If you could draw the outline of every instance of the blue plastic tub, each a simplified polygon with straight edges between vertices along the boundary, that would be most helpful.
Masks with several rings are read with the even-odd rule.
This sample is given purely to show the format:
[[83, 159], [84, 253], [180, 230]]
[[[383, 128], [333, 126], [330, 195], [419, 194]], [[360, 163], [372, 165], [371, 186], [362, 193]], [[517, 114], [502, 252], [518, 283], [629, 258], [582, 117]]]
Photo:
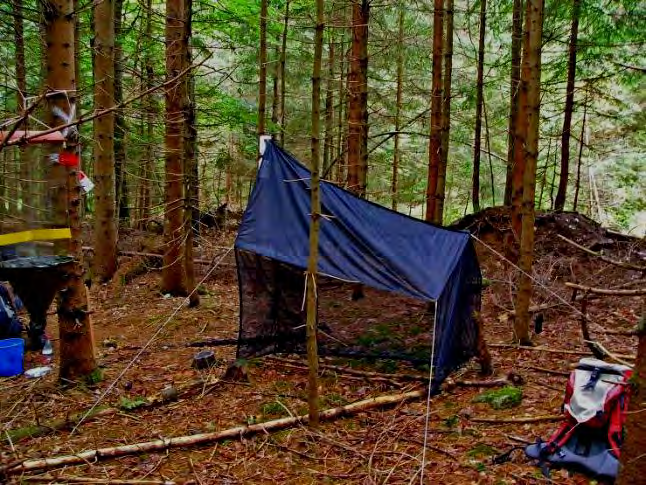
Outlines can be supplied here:
[[4, 339], [0, 340], [0, 376], [5, 377], [9, 377], [19, 375], [23, 373], [24, 340], [20, 338], [13, 338], [9, 339]]

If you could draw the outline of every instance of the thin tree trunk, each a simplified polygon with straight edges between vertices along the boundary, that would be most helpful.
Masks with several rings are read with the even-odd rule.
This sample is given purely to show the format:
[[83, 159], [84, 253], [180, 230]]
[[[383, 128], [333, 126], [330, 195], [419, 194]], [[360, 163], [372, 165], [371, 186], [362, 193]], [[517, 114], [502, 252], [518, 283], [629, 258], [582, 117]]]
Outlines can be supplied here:
[[[347, 144], [347, 134], [348, 124], [343, 122], [347, 120], [348, 94], [347, 88], [349, 63], [347, 61], [346, 43], [345, 39], [347, 33], [343, 30], [340, 45], [340, 55], [338, 56], [340, 61], [339, 76], [339, 83], [338, 87], [339, 93], [338, 117], [337, 121], [338, 135], [336, 161], [335, 179], [338, 183], [342, 183], [345, 179], [344, 169], [347, 152], [346, 148]], [[347, 11], [344, 6], [341, 17], [345, 23], [347, 16]]]
[[394, 139], [394, 147], [391, 188], [392, 206], [392, 210], [397, 210], [398, 190], [398, 174], [401, 156], [400, 151], [400, 137], [402, 104], [403, 84], [404, 58], [404, 35], [405, 13], [405, 4], [400, 0], [398, 7], [398, 29], [397, 52], [396, 97], [394, 128], [395, 132]]
[[568, 68], [566, 88], [566, 97], [563, 126], [561, 140], [561, 169], [558, 189], [555, 202], [555, 209], [561, 212], [564, 208], [566, 199], [569, 173], [570, 144], [572, 115], [574, 107], [574, 94], [576, 71], [577, 43], [578, 37], [579, 14], [580, 10], [581, 0], [573, 0], [572, 7], [572, 19], [569, 49]]
[[[128, 187], [125, 164], [126, 162], [126, 156], [124, 139], [127, 128], [123, 114], [123, 110], [119, 109], [115, 113], [114, 153], [115, 161], [115, 177], [116, 199], [118, 210], [118, 220], [127, 222], [130, 217], [128, 198]], [[115, 105], [121, 104], [123, 100], [123, 50], [121, 38], [122, 34], [123, 10], [123, 0], [114, 0], [115, 12], [114, 26], [115, 40], [114, 65], [114, 97]]]
[[328, 76], [326, 84], [325, 113], [325, 139], [323, 151], [323, 162], [321, 171], [324, 175], [333, 160], [334, 150], [334, 86], [335, 78], [335, 39], [332, 30], [330, 37], [328, 47]]
[[[198, 305], [200, 300], [198, 292], [194, 291], [195, 285], [195, 274], [193, 250], [195, 231], [198, 227], [199, 211], [198, 190], [199, 174], [198, 176], [196, 113], [194, 99], [194, 71], [190, 71], [183, 83], [181, 95], [184, 114], [183, 162], [184, 166], [184, 191], [185, 203], [184, 212], [185, 250], [184, 259], [187, 289], [189, 293], [189, 305], [193, 307]], [[183, 47], [184, 53], [182, 70], [186, 70], [192, 63], [191, 41], [192, 37], [192, 12], [193, 0], [185, 0]]]
[[435, 219], [438, 223], [443, 224], [446, 184], [446, 177], [448, 162], [450, 134], [451, 94], [452, 72], [453, 38], [454, 0], [446, 0], [446, 17], [445, 21], [446, 35], [444, 49], [444, 64], [442, 116], [441, 162], [438, 171], [437, 194], [437, 199]]
[[483, 111], [485, 123], [486, 141], [486, 146], [489, 164], [490, 178], [491, 189], [492, 207], [496, 206], [495, 180], [491, 151], [491, 140], [487, 112], [487, 108], [486, 104], [483, 99]]
[[444, 13], [444, 0], [434, 0], [433, 30], [432, 77], [432, 89], [429, 152], [429, 164], [426, 200], [426, 220], [435, 223], [440, 223], [436, 218], [437, 195], [439, 168], [441, 161], [441, 117], [443, 89], [442, 80], [443, 27]]
[[312, 80], [312, 119], [311, 157], [312, 161], [310, 186], [311, 190], [311, 216], [309, 242], [309, 252], [307, 276], [307, 351], [309, 373], [308, 387], [309, 426], [319, 427], [319, 403], [317, 327], [317, 301], [316, 284], [318, 260], [319, 228], [321, 207], [319, 186], [320, 152], [320, 104], [321, 72], [324, 26], [324, 0], [316, 0], [316, 27], [314, 43], [314, 60]]
[[646, 411], [646, 401], [644, 397], [646, 392], [646, 314], [642, 306], [642, 316], [638, 331], [638, 351], [633, 373], [631, 378], [632, 396], [628, 409], [625, 427], [626, 439], [621, 451], [621, 465], [618, 478], [617, 485], [646, 485], [646, 476], [643, 462], [646, 451], [646, 421], [643, 416]]
[[[279, 113], [278, 114], [279, 104], [279, 83], [280, 49], [277, 43], [274, 51], [275, 58], [272, 67], [272, 110], [271, 115], [272, 129], [277, 125]], [[275, 40], [278, 41], [278, 36]]]
[[542, 206], [544, 190], [545, 189], [548, 167], [551, 151], [552, 138], [548, 136], [548, 142], [547, 153], [545, 161], [544, 168], [542, 176], [538, 203], [538, 207], [541, 208]]
[[579, 147], [577, 169], [575, 189], [574, 199], [573, 206], [573, 211], [577, 212], [579, 194], [580, 188], [581, 177], [582, 157], [584, 142], [586, 124], [587, 112], [587, 105], [588, 101], [587, 96], [587, 90], [586, 95], [584, 101], [583, 110], [584, 108], [581, 130]]
[[282, 34], [280, 60], [280, 114], [279, 119], [280, 129], [279, 138], [281, 144], [284, 144], [285, 120], [285, 105], [286, 83], [286, 78], [285, 73], [286, 63], [287, 33], [289, 22], [289, 14], [290, 0], [286, 0], [285, 5], [284, 24]]
[[[165, 194], [165, 220], [164, 229], [165, 243], [164, 264], [162, 272], [162, 291], [172, 295], [187, 296], [185, 266], [183, 260], [185, 251], [184, 247], [186, 231], [184, 227], [183, 152], [183, 139], [182, 135], [183, 121], [182, 90], [185, 80], [181, 79], [169, 86], [166, 91], [165, 164], [166, 187]], [[167, 79], [176, 78], [182, 70], [184, 54], [182, 45], [184, 32], [185, 5], [184, 0], [176, 0], [166, 2], [166, 71]]]
[[[153, 139], [154, 135], [154, 125], [155, 107], [154, 94], [149, 94], [145, 99], [144, 104], [146, 125], [145, 130], [145, 138], [144, 161], [141, 169], [139, 207], [139, 227], [144, 228], [151, 215], [151, 180], [153, 175], [154, 149]], [[146, 47], [144, 60], [145, 68], [144, 90], [147, 91], [152, 88], [154, 80], [154, 72], [152, 54], [150, 49]], [[146, 18], [145, 22], [146, 36], [146, 43], [149, 44], [152, 38], [152, 0], [146, 0]]]
[[[95, 255], [94, 260], [94, 275], [102, 282], [110, 280], [117, 269], [117, 234], [115, 220], [115, 185], [114, 132], [115, 128], [114, 111], [94, 119], [95, 159], [94, 167], [95, 191], [95, 215], [94, 238]], [[96, 110], [104, 110], [113, 106], [115, 102], [114, 93], [114, 0], [104, 0], [94, 5], [94, 25], [95, 33], [93, 50], [95, 62], [94, 106]]]
[[348, 81], [348, 146], [347, 183], [348, 189], [364, 198], [366, 187], [367, 165], [368, 154], [367, 149], [368, 123], [367, 96], [367, 76], [368, 60], [367, 51], [369, 12], [370, 5], [368, 0], [353, 0], [352, 7], [352, 51]]
[[[19, 114], [24, 113], [26, 109], [27, 86], [26, 75], [24, 34], [23, 11], [23, 0], [13, 0], [13, 18], [15, 50], [15, 69], [17, 90], [16, 97], [16, 103]], [[20, 192], [20, 198], [22, 202], [21, 214], [24, 221], [28, 226], [33, 220], [33, 212], [31, 208], [33, 206], [32, 195], [30, 192], [30, 181], [32, 178], [31, 164], [29, 158], [29, 153], [27, 147], [20, 147], [19, 158]], [[24, 122], [24, 129], [27, 130], [27, 122]]]
[[472, 185], [472, 202], [474, 212], [480, 212], [480, 172], [482, 113], [484, 91], [483, 80], [485, 39], [486, 19], [486, 0], [480, 0], [480, 22], [478, 52], [476, 92], [476, 112], [475, 127], [474, 150]]
[[266, 130], [265, 118], [266, 116], [266, 99], [267, 77], [267, 27], [268, 5], [268, 0], [261, 0], [260, 21], [260, 41], [259, 64], [258, 116], [257, 125], [257, 136], [265, 134]]
[[[96, 368], [93, 331], [88, 306], [87, 292], [83, 280], [81, 241], [80, 206], [80, 190], [77, 177], [78, 166], [73, 167], [60, 164], [56, 164], [51, 167], [49, 177], [50, 189], [54, 210], [54, 224], [61, 226], [69, 226], [72, 235], [67, 248], [59, 248], [76, 258], [68, 277], [58, 299], [58, 312], [60, 343], [60, 379], [64, 381], [72, 381], [92, 375]], [[63, 125], [64, 120], [53, 113], [59, 110], [69, 116], [71, 107], [76, 103], [75, 65], [74, 50], [74, 17], [72, 0], [41, 0], [43, 7], [43, 19], [47, 50], [46, 83], [48, 87], [60, 93], [48, 97], [49, 109], [48, 125], [53, 126]], [[61, 152], [72, 158], [78, 155], [77, 134], [76, 130], [69, 130], [66, 144]]]
[[529, 310], [532, 292], [532, 282], [531, 278], [534, 244], [536, 165], [538, 154], [540, 97], [541, 51], [544, 0], [527, 0], [526, 25], [526, 35], [524, 47], [521, 78], [521, 102], [526, 99], [527, 107], [525, 111], [527, 129], [524, 147], [525, 165], [525, 171], [523, 175], [522, 220], [520, 243], [520, 254], [518, 264], [521, 271], [515, 305], [514, 329], [515, 339], [520, 345], [531, 344], [529, 329], [530, 317]]
[[510, 93], [510, 105], [508, 125], [508, 151], [506, 171], [506, 178], [504, 200], [504, 206], [512, 206], [513, 180], [514, 156], [515, 130], [519, 107], [519, 90], [521, 63], [521, 55], [523, 28], [523, 0], [514, 0], [513, 9], [512, 41], [511, 48], [511, 70]]

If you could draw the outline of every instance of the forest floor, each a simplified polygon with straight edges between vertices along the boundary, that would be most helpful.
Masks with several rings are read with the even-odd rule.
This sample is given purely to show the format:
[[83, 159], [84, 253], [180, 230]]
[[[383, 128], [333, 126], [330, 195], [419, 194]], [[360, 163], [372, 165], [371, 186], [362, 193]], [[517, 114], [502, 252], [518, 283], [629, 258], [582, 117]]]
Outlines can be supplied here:
[[[225, 429], [307, 412], [307, 371], [302, 357], [290, 356], [301, 364], [288, 365], [268, 357], [249, 361], [249, 382], [224, 381], [221, 374], [235, 358], [235, 347], [214, 347], [217, 365], [205, 372], [191, 368], [192, 357], [198, 350], [185, 344], [210, 338], [236, 338], [238, 330], [238, 292], [232, 245], [234, 231], [201, 239], [198, 257], [219, 265], [199, 264], [201, 304], [196, 309], [182, 306], [183, 298], [166, 297], [159, 292], [159, 269], [145, 267], [140, 257], [122, 257], [119, 273], [111, 284], [92, 286], [90, 291], [96, 340], [103, 377], [97, 384], [62, 390], [56, 383], [56, 370], [42, 379], [21, 377], [0, 380], [1, 462], [74, 454], [81, 451]], [[509, 234], [508, 213], [492, 208], [459, 223], [484, 241], [476, 246], [486, 282], [482, 312], [495, 370], [494, 379], [512, 372], [522, 375], [522, 402], [512, 409], [493, 410], [488, 404], [473, 402], [487, 388], [452, 386], [431, 399], [423, 481], [433, 484], [591, 483], [585, 476], [555, 470], [549, 482], [518, 450], [506, 464], [494, 465], [490, 458], [517, 445], [548, 437], [558, 424], [554, 421], [506, 424], [503, 420], [559, 414], [569, 367], [589, 351], [582, 339], [579, 320], [580, 302], [570, 303], [571, 290], [563, 285], [567, 281], [603, 288], [643, 288], [644, 273], [611, 265], [556, 237], [560, 234], [609, 257], [644, 265], [646, 245], [643, 241], [616, 235], [577, 213], [545, 214], [537, 218], [536, 277], [540, 284], [534, 293], [533, 305], [554, 305], [543, 310], [543, 332], [533, 337], [538, 349], [528, 350], [511, 347], [512, 287], [518, 273], [491, 250], [501, 251]], [[323, 423], [318, 431], [304, 426], [208, 445], [134, 454], [118, 458], [9, 477], [10, 483], [119, 483], [270, 484], [346, 483], [367, 484], [402, 484], [419, 482], [427, 405], [423, 399]], [[644, 297], [610, 297], [590, 299], [588, 309], [592, 338], [626, 359], [636, 351], [635, 338], [612, 333], [636, 327]], [[423, 383], [398, 382], [396, 378], [376, 380], [325, 369], [322, 375], [321, 406], [327, 408], [382, 395], [423, 388]], [[47, 430], [48, 425], [90, 409], [100, 396], [102, 414], [89, 417], [74, 430]], [[390, 364], [322, 359], [328, 363], [384, 373], [410, 371]], [[159, 236], [130, 232], [122, 249], [150, 252]], [[178, 400], [141, 406], [170, 383], [180, 390]], [[401, 317], [401, 306], [372, 301], [382, 319]], [[451, 380], [483, 380], [474, 362], [452, 375]], [[27, 368], [42, 365], [42, 355], [27, 354]], [[341, 306], [351, 317], [355, 303], [348, 296]], [[49, 331], [55, 338], [58, 329], [52, 315]], [[46, 427], [43, 435], [32, 437], [38, 425]], [[205, 384], [186, 386], [202, 377]]]

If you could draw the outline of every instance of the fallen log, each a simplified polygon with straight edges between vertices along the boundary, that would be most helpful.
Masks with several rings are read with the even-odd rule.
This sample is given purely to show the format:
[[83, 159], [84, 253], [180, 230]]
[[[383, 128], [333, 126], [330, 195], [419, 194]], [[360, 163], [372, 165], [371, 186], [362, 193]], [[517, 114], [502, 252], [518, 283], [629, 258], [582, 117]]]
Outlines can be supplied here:
[[636, 289], [632, 290], [620, 289], [608, 289], [591, 287], [577, 284], [576, 283], [566, 282], [565, 284], [567, 287], [586, 292], [604, 295], [615, 296], [635, 296], [646, 295], [646, 289]]
[[513, 418], [496, 418], [478, 417], [474, 417], [470, 418], [470, 421], [482, 423], [499, 424], [507, 424], [512, 423], [516, 424], [527, 423], [546, 422], [547, 421], [558, 421], [563, 420], [563, 415], [542, 415], [540, 416], [527, 417]]
[[[279, 419], [251, 425], [240, 426], [221, 431], [169, 438], [164, 438], [152, 441], [113, 447], [107, 447], [84, 451], [71, 455], [65, 455], [49, 458], [25, 460], [19, 463], [0, 468], [0, 478], [28, 472], [53, 469], [58, 467], [75, 465], [140, 453], [147, 453], [155, 451], [165, 451], [169, 449], [203, 444], [232, 439], [239, 439], [262, 433], [267, 433], [293, 427], [308, 422], [308, 414], [299, 416]], [[381, 396], [322, 411], [319, 416], [320, 420], [330, 421], [371, 409], [388, 406], [420, 398], [426, 397], [426, 389], [404, 393]]]
[[626, 262], [614, 260], [606, 256], [599, 252], [594, 251], [583, 246], [573, 241], [562, 235], [558, 234], [557, 235], [559, 238], [573, 246], [589, 254], [597, 257], [603, 261], [608, 263], [614, 265], [628, 269], [639, 271], [646, 272], [646, 267]]

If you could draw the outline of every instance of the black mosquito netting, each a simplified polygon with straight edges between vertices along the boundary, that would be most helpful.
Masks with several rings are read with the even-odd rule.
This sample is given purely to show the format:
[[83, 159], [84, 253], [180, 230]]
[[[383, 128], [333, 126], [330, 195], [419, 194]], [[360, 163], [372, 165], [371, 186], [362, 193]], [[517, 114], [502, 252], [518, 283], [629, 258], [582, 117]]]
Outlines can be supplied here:
[[[451, 371], [476, 354], [478, 328], [472, 314], [480, 310], [481, 275], [474, 247], [468, 233], [443, 229], [404, 215], [357, 197], [331, 183], [321, 182], [322, 213], [317, 284], [319, 303], [319, 348], [321, 354], [392, 359], [429, 362], [433, 354], [434, 387], [438, 386]], [[238, 357], [246, 358], [274, 353], [296, 353], [305, 351], [304, 272], [308, 259], [310, 210], [309, 171], [294, 158], [274, 143], [267, 142], [257, 179], [235, 243], [240, 291], [240, 324]], [[352, 301], [349, 296], [359, 283], [368, 288], [362, 301]]]

